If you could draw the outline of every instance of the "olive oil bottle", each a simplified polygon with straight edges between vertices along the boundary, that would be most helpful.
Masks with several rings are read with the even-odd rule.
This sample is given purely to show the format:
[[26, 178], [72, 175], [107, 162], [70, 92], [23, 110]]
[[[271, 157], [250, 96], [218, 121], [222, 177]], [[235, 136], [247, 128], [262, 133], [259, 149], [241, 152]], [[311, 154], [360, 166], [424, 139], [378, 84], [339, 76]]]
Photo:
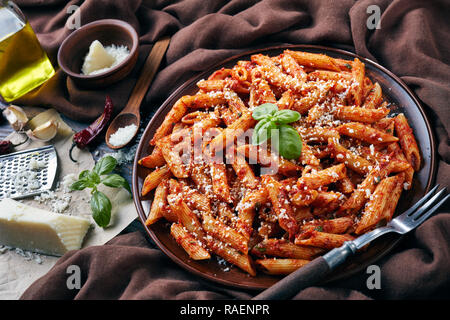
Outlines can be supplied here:
[[6, 102], [10, 102], [20, 97], [39, 86], [53, 76], [55, 72], [53, 67], [46, 54], [41, 47], [37, 38], [32, 28], [16, 5], [10, 1], [6, 1], [0, 0], [0, 94]]

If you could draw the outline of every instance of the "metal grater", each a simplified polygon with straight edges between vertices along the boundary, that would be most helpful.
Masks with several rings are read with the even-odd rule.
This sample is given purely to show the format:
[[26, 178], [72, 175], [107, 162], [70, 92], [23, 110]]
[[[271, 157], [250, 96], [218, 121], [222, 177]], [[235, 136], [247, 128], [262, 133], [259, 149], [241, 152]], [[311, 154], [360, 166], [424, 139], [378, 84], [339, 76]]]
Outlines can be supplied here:
[[[0, 199], [7, 198], [17, 199], [37, 195], [52, 188], [57, 172], [57, 154], [54, 146], [47, 146], [39, 148], [21, 151], [6, 155], [0, 156]], [[35, 160], [34, 164], [38, 163], [40, 167], [33, 170], [30, 163]]]

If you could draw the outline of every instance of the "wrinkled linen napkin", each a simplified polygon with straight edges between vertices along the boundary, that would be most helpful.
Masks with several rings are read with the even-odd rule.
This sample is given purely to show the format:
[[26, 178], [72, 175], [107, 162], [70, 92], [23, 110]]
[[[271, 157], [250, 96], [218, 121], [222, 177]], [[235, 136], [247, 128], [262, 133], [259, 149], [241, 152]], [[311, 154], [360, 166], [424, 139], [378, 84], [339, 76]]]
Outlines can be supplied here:
[[[438, 164], [436, 183], [449, 187], [450, 169], [449, 133], [450, 129], [448, 106], [450, 99], [450, 30], [448, 1], [395, 0], [329, 1], [290, 0], [242, 1], [165, 0], [151, 1], [132, 0], [126, 1], [62, 1], [18, 0], [20, 5], [35, 29], [41, 42], [54, 61], [59, 45], [70, 32], [66, 25], [68, 17], [67, 10], [70, 5], [79, 5], [82, 25], [97, 19], [116, 18], [130, 22], [140, 33], [141, 53], [147, 52], [152, 43], [163, 36], [173, 35], [162, 68], [156, 77], [143, 105], [144, 112], [151, 114], [172, 92], [193, 75], [237, 53], [278, 43], [295, 44], [317, 44], [347, 48], [384, 66], [403, 79], [422, 101], [437, 138]], [[204, 299], [249, 298], [256, 293], [226, 288], [204, 281], [182, 269], [151, 245], [140, 231], [115, 238], [107, 246], [89, 248], [67, 254], [43, 277], [34, 283], [23, 295], [22, 299], [120, 299]], [[359, 299], [450, 298], [450, 235], [450, 210], [448, 205], [405, 238], [392, 253], [377, 262], [381, 269], [381, 290], [369, 290], [366, 285], [367, 274], [362, 272], [347, 279], [320, 287], [311, 287], [298, 293], [294, 299]], [[99, 114], [105, 92], [110, 93], [119, 109], [124, 105], [135, 81], [139, 63], [132, 75], [125, 80], [102, 91], [84, 91], [77, 88], [60, 72], [47, 84], [22, 100], [28, 104], [52, 104], [67, 116], [83, 120], [90, 120]], [[83, 271], [83, 285], [81, 290], [68, 290], [64, 284], [66, 280], [66, 267], [71, 264], [80, 264]], [[377, 5], [382, 16], [377, 30], [367, 28], [368, 6]]]
[[[94, 160], [90, 152], [86, 150], [73, 151], [78, 163], [74, 163], [68, 159], [68, 153], [72, 143], [72, 136], [62, 136], [58, 135], [49, 142], [40, 142], [28, 140], [26, 144], [17, 147], [16, 151], [32, 149], [50, 144], [54, 145], [58, 158], [58, 171], [54, 188], [49, 192], [44, 192], [40, 196], [27, 198], [19, 200], [28, 205], [64, 214], [80, 216], [89, 219], [91, 223], [91, 227], [86, 236], [83, 243], [83, 248], [104, 244], [118, 234], [132, 222], [138, 216], [129, 192], [122, 188], [116, 189], [105, 187], [101, 189], [110, 199], [113, 206], [111, 224], [105, 228], [98, 227], [92, 218], [89, 201], [89, 190], [68, 192], [63, 185], [64, 178], [71, 182], [70, 175], [78, 176], [82, 170], [91, 170], [95, 164]], [[41, 277], [58, 262], [59, 257], [50, 256], [24, 251], [19, 248], [7, 248], [2, 246], [0, 256], [0, 299], [16, 299], [37, 279]], [[18, 143], [24, 139], [24, 135], [13, 133], [6, 138], [14, 143]], [[65, 205], [55, 210], [51, 203], [56, 200]], [[27, 107], [23, 108], [28, 111]]]

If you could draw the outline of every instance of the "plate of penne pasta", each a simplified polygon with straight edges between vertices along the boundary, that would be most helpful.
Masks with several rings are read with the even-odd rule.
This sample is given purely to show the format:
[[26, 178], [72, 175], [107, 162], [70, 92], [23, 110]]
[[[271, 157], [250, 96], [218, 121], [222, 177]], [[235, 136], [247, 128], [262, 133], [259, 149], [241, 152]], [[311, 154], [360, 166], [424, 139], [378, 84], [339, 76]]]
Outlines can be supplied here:
[[[432, 185], [435, 169], [435, 144], [430, 125], [418, 100], [401, 80], [379, 64], [341, 49], [308, 45], [292, 45], [247, 52], [223, 61], [182, 85], [165, 101], [148, 124], [137, 149], [133, 170], [133, 194], [139, 217], [150, 236], [163, 252], [182, 267], [206, 279], [229, 286], [246, 289], [263, 289], [332, 249], [384, 224], [416, 202]], [[390, 251], [402, 239], [394, 235], [377, 240], [330, 275], [324, 282], [340, 279], [360, 271]]]

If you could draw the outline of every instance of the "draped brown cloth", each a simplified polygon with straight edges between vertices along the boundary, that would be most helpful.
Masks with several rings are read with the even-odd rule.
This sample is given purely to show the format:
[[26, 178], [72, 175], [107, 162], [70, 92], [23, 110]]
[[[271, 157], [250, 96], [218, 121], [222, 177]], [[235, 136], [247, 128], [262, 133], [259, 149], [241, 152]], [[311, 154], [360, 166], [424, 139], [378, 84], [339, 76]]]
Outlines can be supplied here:
[[[140, 36], [141, 47], [140, 64], [154, 41], [171, 34], [172, 39], [162, 66], [143, 104], [143, 112], [151, 114], [170, 93], [193, 75], [237, 53], [274, 44], [317, 44], [349, 48], [358, 54], [378, 62], [403, 79], [422, 101], [436, 136], [439, 163], [436, 182], [449, 187], [450, 167], [449, 128], [450, 74], [450, 7], [448, 1], [396, 0], [331, 1], [287, 0], [254, 1], [246, 0], [223, 1], [185, 0], [122, 1], [106, 0], [66, 1], [54, 0], [16, 0], [29, 19], [42, 44], [54, 63], [59, 45], [71, 31], [65, 25], [68, 18], [67, 9], [72, 4], [80, 5], [82, 25], [97, 19], [116, 18], [127, 21], [135, 27]], [[120, 235], [106, 245], [67, 253], [47, 274], [37, 281], [22, 295], [23, 299], [249, 299], [256, 293], [236, 290], [219, 286], [201, 279], [180, 268], [149, 242], [141, 231]], [[307, 288], [296, 295], [295, 299], [416, 299], [450, 298], [450, 210], [448, 205], [410, 234], [396, 249], [377, 263], [381, 268], [381, 290], [369, 290], [366, 285], [368, 274], [362, 272], [347, 279], [324, 286]], [[78, 89], [60, 72], [41, 88], [21, 99], [20, 104], [51, 105], [73, 119], [85, 121], [92, 120], [102, 112], [105, 92], [111, 95], [118, 110], [125, 105], [138, 73], [139, 65], [130, 77], [106, 89], [89, 91]], [[80, 290], [68, 290], [66, 285], [68, 265], [80, 265], [82, 272], [82, 286]], [[365, 25], [369, 15], [366, 9], [371, 5], [378, 5], [382, 13], [379, 29], [371, 30]]]

